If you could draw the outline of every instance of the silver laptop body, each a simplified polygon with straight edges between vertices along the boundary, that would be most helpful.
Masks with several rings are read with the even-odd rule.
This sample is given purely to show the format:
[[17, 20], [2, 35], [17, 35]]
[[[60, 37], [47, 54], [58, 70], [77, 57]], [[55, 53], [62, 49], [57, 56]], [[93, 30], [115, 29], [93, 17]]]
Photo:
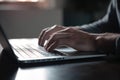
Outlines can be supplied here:
[[38, 43], [38, 39], [37, 38], [25, 39], [10, 39], [8, 40], [6, 36], [4, 31], [3, 30], [1, 26], [0, 27], [0, 46], [5, 50], [9, 51], [10, 54], [7, 55], [12, 55], [18, 62], [19, 63], [25, 64], [32, 63], [48, 62], [60, 61], [67, 60], [83, 59], [88, 58], [86, 59], [92, 58], [103, 57], [107, 56], [105, 54], [101, 54], [93, 52], [92, 53], [94, 54], [91, 54], [91, 52], [79, 52], [69, 47], [62, 47], [54, 50], [54, 52], [50, 53], [52, 52], [48, 52], [42, 47], [37, 44]]

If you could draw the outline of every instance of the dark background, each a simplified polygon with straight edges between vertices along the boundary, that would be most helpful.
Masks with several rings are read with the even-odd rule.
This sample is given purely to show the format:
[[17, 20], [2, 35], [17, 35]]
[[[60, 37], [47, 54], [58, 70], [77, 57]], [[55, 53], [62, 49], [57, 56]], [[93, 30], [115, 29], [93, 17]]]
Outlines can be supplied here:
[[105, 15], [109, 4], [110, 0], [65, 0], [64, 5], [64, 10], [63, 12], [64, 16], [63, 21], [63, 25], [67, 26], [71, 26], [71, 25], [73, 26], [80, 25], [92, 22], [101, 18]]

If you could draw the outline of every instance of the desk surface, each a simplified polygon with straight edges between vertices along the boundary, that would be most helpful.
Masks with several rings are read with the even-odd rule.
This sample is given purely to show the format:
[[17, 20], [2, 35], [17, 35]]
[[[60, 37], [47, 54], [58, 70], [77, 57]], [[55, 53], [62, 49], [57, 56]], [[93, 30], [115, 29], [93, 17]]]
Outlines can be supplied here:
[[8, 59], [8, 62], [5, 57], [5, 60], [4, 57], [2, 61], [1, 59], [0, 66], [0, 80], [120, 80], [120, 62], [114, 62], [100, 61], [84, 62], [69, 63], [63, 64], [47, 65], [38, 66], [34, 67], [25, 68], [21, 68], [11, 63]]
[[25, 69], [18, 68], [16, 75], [16, 76], [15, 80], [120, 80], [120, 64], [116, 64], [108, 63], [104, 61], [99, 61], [101, 62], [97, 61], [99, 62], [89, 62], [79, 63], [65, 64], [57, 65], [47, 66], [37, 67], [33, 68]]
[[34, 67], [25, 68], [21, 68], [14, 64], [13, 63], [13, 62], [9, 60], [12, 60], [7, 57], [9, 55], [0, 55], [0, 80], [120, 80], [120, 63], [108, 62], [104, 60], [105, 61], [91, 61], [91, 62], [89, 61], [72, 63], [60, 64], [45, 65], [41, 65]]

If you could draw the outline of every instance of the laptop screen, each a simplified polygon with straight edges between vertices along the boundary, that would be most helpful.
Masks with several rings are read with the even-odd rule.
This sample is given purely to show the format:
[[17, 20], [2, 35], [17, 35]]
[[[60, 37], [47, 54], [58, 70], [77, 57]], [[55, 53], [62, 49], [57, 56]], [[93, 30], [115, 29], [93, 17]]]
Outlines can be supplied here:
[[11, 49], [11, 47], [9, 43], [5, 34], [0, 24], [0, 43], [1, 45], [0, 46], [4, 49]]

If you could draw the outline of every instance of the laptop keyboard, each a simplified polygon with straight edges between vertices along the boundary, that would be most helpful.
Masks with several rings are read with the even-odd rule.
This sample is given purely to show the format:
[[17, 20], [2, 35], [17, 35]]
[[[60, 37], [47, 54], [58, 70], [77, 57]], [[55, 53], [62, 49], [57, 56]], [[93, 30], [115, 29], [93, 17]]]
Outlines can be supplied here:
[[23, 45], [25, 46], [22, 45], [20, 46], [14, 46], [14, 51], [20, 54], [19, 55], [19, 56], [26, 57], [32, 57], [30, 58], [37, 57], [42, 57], [45, 56], [43, 57], [47, 56], [45, 57], [52, 56], [60, 56], [60, 54], [56, 53], [52, 53], [48, 52], [42, 47], [36, 47], [33, 45]]
[[[29, 43], [28, 44], [29, 40], [28, 42], [24, 44], [25, 43], [19, 44], [18, 43], [16, 44], [14, 43], [16, 42], [12, 41], [9, 42], [12, 44], [12, 47], [15, 53], [18, 57], [22, 57], [27, 58], [25, 57], [30, 58], [34, 58], [41, 57], [45, 56], [43, 57], [47, 56], [45, 57], [52, 56], [61, 56], [62, 54], [57, 52], [57, 51], [54, 53], [47, 52], [43, 47], [37, 45], [32, 43], [33, 42]], [[13, 43], [11, 42], [15, 42]]]

